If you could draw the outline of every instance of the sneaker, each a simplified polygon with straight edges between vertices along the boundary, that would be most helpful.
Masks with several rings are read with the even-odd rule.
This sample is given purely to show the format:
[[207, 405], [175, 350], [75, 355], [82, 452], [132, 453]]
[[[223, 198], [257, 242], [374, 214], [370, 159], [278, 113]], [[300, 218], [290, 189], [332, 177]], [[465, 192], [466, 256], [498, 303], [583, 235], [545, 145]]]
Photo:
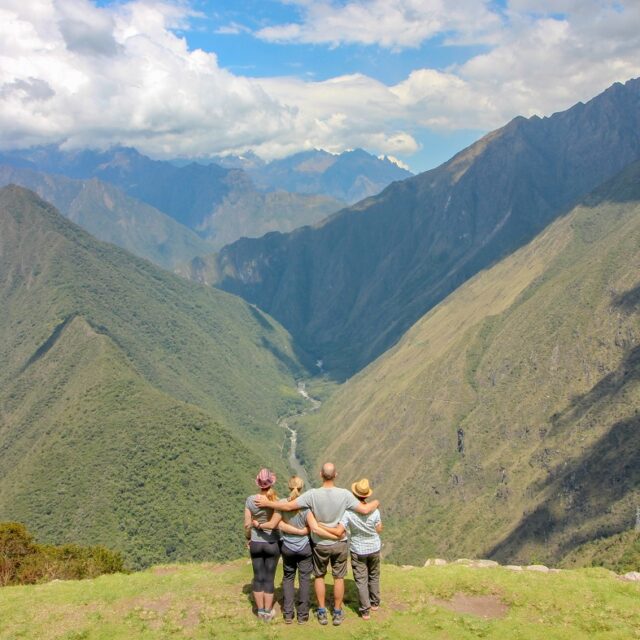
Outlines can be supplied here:
[[378, 605], [372, 605], [371, 608], [372, 611], [375, 611], [379, 610], [380, 606]]
[[344, 614], [343, 610], [335, 610], [334, 608], [333, 615], [333, 624], [334, 626], [338, 626], [343, 622], [344, 618]]
[[302, 617], [298, 618], [298, 624], [302, 625], [308, 622], [309, 618], [307, 615], [306, 617]]
[[366, 612], [362, 612], [361, 614], [361, 618], [366, 621], [369, 620], [370, 620], [371, 617], [369, 612], [368, 611]]
[[319, 609], [318, 608], [316, 616], [317, 615], [318, 622], [322, 625], [326, 625], [328, 624], [328, 620], [327, 613], [326, 609]]
[[263, 616], [262, 619], [267, 622], [271, 621], [275, 618], [276, 614], [275, 609], [270, 609], [272, 610], [264, 610]]
[[294, 620], [293, 617], [285, 617], [284, 620], [285, 624], [292, 624]]

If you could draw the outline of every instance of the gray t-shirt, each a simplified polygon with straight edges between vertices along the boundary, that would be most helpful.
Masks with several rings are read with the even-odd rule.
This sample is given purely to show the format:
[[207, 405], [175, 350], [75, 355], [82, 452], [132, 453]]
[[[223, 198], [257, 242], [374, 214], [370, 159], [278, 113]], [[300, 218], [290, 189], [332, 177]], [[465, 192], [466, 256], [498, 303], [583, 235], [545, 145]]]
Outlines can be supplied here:
[[[309, 535], [299, 535], [289, 534], [281, 531], [280, 534], [283, 544], [292, 551], [297, 553], [302, 552], [309, 543]], [[297, 528], [304, 528], [306, 525], [306, 520], [309, 509], [304, 508], [291, 512], [282, 512], [282, 519], [289, 524]], [[282, 502], [288, 502], [287, 498], [279, 501]]]
[[[265, 509], [257, 506], [254, 499], [255, 496], [251, 495], [246, 500], [245, 506], [251, 513], [253, 519], [257, 520], [261, 524], [269, 521], [273, 514], [273, 509]], [[252, 526], [251, 533], [251, 541], [258, 542], [278, 542], [278, 531], [256, 529]]]
[[[318, 521], [332, 527], [337, 526], [347, 509], [354, 510], [359, 506], [360, 502], [351, 492], [346, 489], [337, 487], [327, 488], [322, 487], [309, 490], [297, 498], [296, 502], [301, 508], [305, 507], [310, 509]], [[336, 541], [319, 537], [312, 533], [311, 536], [314, 543], [320, 545], [331, 545]]]

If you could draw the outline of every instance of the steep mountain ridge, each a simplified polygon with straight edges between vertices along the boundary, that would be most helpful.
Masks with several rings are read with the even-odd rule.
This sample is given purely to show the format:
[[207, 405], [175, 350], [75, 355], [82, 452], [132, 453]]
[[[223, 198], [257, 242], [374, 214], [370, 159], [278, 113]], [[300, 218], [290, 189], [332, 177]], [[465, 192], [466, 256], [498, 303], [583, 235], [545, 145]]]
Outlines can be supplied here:
[[387, 553], [398, 562], [412, 562], [426, 555], [488, 557], [511, 563], [555, 562], [586, 541], [632, 528], [640, 495], [640, 475], [636, 461], [639, 444], [640, 349], [640, 162], [636, 162], [542, 232], [531, 243], [469, 280], [421, 319], [398, 344], [349, 381], [316, 414], [301, 421], [299, 439], [307, 460], [336, 459], [344, 478], [369, 477], [383, 503], [387, 520]]
[[39, 536], [52, 542], [98, 542], [121, 550], [136, 567], [172, 558], [191, 559], [236, 556], [242, 547], [241, 530], [232, 525], [244, 496], [251, 491], [256, 469], [266, 464], [286, 476], [284, 457], [285, 434], [277, 424], [278, 417], [300, 404], [293, 377], [300, 369], [289, 335], [272, 319], [233, 296], [188, 282], [112, 246], [97, 241], [29, 190], [14, 186], [0, 190], [0, 423], [0, 520], [21, 520]]
[[39, 196], [53, 204], [67, 217], [81, 226], [101, 241], [113, 243], [168, 270], [174, 270], [177, 266], [213, 249], [211, 245], [169, 216], [154, 208], [127, 195], [113, 185], [94, 178], [82, 180], [54, 174], [47, 174], [26, 168], [18, 168], [0, 164], [0, 187], [13, 183], [35, 191]]
[[242, 239], [222, 249], [212, 270], [220, 288], [236, 293], [273, 315], [291, 332], [302, 347], [324, 362], [325, 369], [337, 379], [344, 379], [385, 351], [421, 316], [470, 277], [528, 241], [579, 198], [640, 157], [640, 79], [613, 86], [589, 102], [547, 118], [518, 118], [469, 147], [438, 168], [396, 184], [312, 227], [306, 227], [287, 234], [272, 233], [255, 240]]

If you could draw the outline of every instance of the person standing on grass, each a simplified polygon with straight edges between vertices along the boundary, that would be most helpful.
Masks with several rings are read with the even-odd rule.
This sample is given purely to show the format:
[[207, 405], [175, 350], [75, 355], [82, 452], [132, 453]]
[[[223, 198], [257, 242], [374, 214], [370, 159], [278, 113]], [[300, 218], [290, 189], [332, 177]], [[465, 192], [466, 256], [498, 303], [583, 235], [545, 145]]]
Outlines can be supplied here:
[[[293, 623], [295, 612], [295, 577], [298, 572], [299, 586], [297, 604], [297, 618], [299, 625], [307, 622], [309, 618], [310, 584], [313, 567], [312, 552], [306, 520], [310, 509], [304, 508], [297, 511], [282, 512], [282, 520], [278, 523], [273, 520], [262, 525], [267, 528], [271, 526], [277, 526], [280, 531], [281, 539], [281, 552], [283, 560], [283, 616], [286, 624]], [[301, 494], [304, 487], [304, 481], [299, 476], [292, 476], [287, 483], [291, 494], [280, 502], [290, 502], [297, 499]], [[280, 518], [279, 512], [275, 512], [274, 518]]]
[[[272, 501], [277, 500], [277, 495], [273, 486], [276, 481], [276, 476], [268, 469], [262, 468], [256, 478], [256, 483], [260, 490], [260, 494], [249, 496], [245, 502], [244, 517], [244, 526], [245, 536], [249, 542], [249, 549], [254, 573], [252, 589], [258, 617], [266, 621], [273, 619], [274, 583], [276, 569], [280, 555], [279, 536], [276, 528], [280, 520], [280, 514], [274, 514], [272, 509], [260, 507], [257, 503], [259, 496]], [[262, 523], [270, 523], [269, 528], [261, 528]]]
[[[380, 533], [383, 527], [379, 510], [376, 509], [368, 515], [363, 515], [353, 511], [346, 511], [338, 527], [325, 527], [323, 523], [318, 523], [321, 528], [334, 535], [341, 536], [346, 532], [348, 536], [352, 570], [358, 593], [359, 605], [359, 611], [363, 620], [370, 620], [370, 610], [378, 610], [380, 603], [380, 556], [381, 544]], [[373, 494], [368, 479], [364, 478], [352, 484], [351, 489], [353, 494], [362, 504]]]
[[[321, 468], [322, 487], [309, 490], [291, 502], [278, 503], [265, 496], [256, 496], [256, 502], [259, 507], [284, 511], [293, 511], [303, 508], [309, 508], [317, 520], [333, 527], [338, 525], [347, 509], [366, 515], [374, 511], [379, 505], [377, 499], [370, 503], [360, 502], [350, 491], [334, 486], [337, 475], [334, 463], [327, 462]], [[338, 538], [311, 526], [313, 547], [313, 570], [315, 578], [314, 586], [318, 604], [317, 617], [320, 624], [324, 625], [328, 624], [326, 605], [326, 593], [325, 576], [330, 563], [334, 580], [334, 596], [333, 625], [340, 625], [344, 619], [342, 607], [344, 596], [344, 580], [347, 570], [348, 547], [345, 535]]]

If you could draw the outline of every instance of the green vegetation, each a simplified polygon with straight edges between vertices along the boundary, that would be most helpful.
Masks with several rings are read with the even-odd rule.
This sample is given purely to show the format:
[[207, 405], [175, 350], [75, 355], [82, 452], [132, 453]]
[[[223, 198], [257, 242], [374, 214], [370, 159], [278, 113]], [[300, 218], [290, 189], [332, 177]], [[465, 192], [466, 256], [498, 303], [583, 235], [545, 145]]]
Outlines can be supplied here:
[[346, 619], [340, 628], [324, 629], [313, 620], [304, 627], [285, 625], [280, 617], [268, 624], [258, 621], [251, 612], [250, 595], [251, 568], [245, 560], [223, 565], [184, 565], [160, 566], [137, 574], [104, 576], [94, 580], [0, 589], [0, 639], [39, 638], [44, 640], [177, 639], [243, 638], [250, 639], [324, 638], [328, 634], [336, 638], [383, 640], [408, 639], [469, 640], [477, 638], [520, 638], [524, 640], [630, 639], [640, 637], [640, 588], [637, 583], [622, 582], [603, 568], [547, 574], [509, 571], [503, 568], [475, 569], [457, 565], [429, 568], [406, 568], [384, 565], [382, 575], [382, 607], [368, 623], [358, 619], [355, 588], [350, 574], [347, 578]]
[[70, 544], [61, 546], [42, 545], [35, 542], [24, 526], [18, 523], [0, 523], [0, 586], [37, 583], [57, 579], [69, 580], [74, 579], [93, 578], [103, 574], [123, 572], [123, 560], [120, 554], [101, 546], [85, 547]]
[[640, 572], [640, 532], [633, 530], [611, 536], [594, 540], [577, 547], [562, 560], [561, 566], [568, 568], [599, 566], [609, 569], [618, 573], [634, 572]]
[[240, 522], [243, 498], [256, 488], [253, 479], [259, 466], [270, 465], [286, 478], [284, 430], [277, 426], [278, 417], [305, 403], [296, 391], [293, 374], [300, 369], [288, 335], [275, 321], [233, 296], [184, 281], [114, 247], [96, 241], [32, 193], [17, 187], [0, 190], [0, 407], [0, 519], [24, 522], [41, 540], [52, 543], [101, 544], [122, 552], [132, 568], [169, 560], [221, 559], [238, 556], [244, 542]]
[[368, 476], [382, 501], [386, 524], [387, 558], [400, 562], [415, 562], [429, 554], [442, 557], [481, 556], [511, 562], [557, 562], [584, 542], [630, 529], [640, 500], [640, 468], [636, 462], [640, 443], [640, 189], [640, 164], [635, 164], [537, 237], [534, 241], [463, 285], [415, 325], [395, 347], [341, 387], [319, 412], [300, 419], [302, 456], [314, 466], [324, 457], [337, 460], [344, 487], [355, 478]]

